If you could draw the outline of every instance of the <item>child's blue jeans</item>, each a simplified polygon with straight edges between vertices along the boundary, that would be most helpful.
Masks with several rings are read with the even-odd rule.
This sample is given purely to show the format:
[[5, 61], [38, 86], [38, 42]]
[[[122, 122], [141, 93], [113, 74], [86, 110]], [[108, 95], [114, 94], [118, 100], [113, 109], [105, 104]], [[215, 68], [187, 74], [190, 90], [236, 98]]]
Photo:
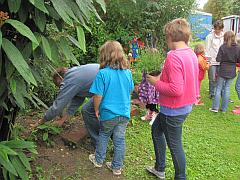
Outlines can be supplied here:
[[237, 90], [238, 97], [240, 100], [240, 72], [238, 72], [238, 74], [235, 86], [236, 92]]
[[115, 169], [121, 169], [123, 165], [123, 162], [125, 154], [125, 135], [126, 129], [129, 119], [125, 117], [119, 116], [109, 120], [100, 122], [100, 127], [99, 136], [96, 149], [96, 160], [97, 162], [102, 164], [105, 159], [109, 139], [112, 134], [113, 134], [114, 154], [114, 156], [112, 162], [112, 168]]

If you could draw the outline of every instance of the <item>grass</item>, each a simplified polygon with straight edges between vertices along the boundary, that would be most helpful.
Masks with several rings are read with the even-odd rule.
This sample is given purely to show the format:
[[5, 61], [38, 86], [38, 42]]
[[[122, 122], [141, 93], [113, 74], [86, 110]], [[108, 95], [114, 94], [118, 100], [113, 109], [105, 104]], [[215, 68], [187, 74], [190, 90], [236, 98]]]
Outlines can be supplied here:
[[[194, 107], [192, 112], [187, 118], [184, 124], [183, 131], [183, 142], [186, 155], [187, 165], [187, 179], [192, 180], [202, 179], [213, 180], [240, 180], [240, 125], [240, 116], [234, 115], [231, 111], [235, 105], [240, 105], [240, 102], [234, 89], [235, 81], [232, 83], [231, 90], [231, 94], [230, 98], [235, 102], [229, 104], [228, 112], [224, 114], [220, 112], [218, 113], [213, 113], [208, 110], [211, 106], [211, 101], [208, 97], [208, 80], [206, 77], [202, 84], [201, 95], [205, 104], [204, 106]], [[134, 126], [127, 129], [126, 141], [127, 147], [124, 172], [125, 179], [157, 179], [153, 176], [145, 171], [145, 166], [155, 164], [155, 159], [151, 135], [151, 129], [147, 122], [142, 122], [139, 117], [134, 117]], [[174, 170], [170, 154], [168, 150], [167, 156], [166, 179], [174, 179]]]

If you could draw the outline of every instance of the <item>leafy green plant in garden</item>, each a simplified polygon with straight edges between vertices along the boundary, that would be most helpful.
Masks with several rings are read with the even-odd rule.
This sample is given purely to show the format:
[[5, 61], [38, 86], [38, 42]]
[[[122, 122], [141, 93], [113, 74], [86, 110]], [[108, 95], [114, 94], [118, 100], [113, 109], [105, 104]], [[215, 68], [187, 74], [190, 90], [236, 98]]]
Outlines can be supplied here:
[[32, 142], [21, 140], [11, 140], [9, 141], [1, 141], [0, 144], [0, 166], [2, 166], [2, 168], [3, 176], [5, 180], [12, 179], [17, 179], [18, 177], [22, 179], [22, 180], [26, 180], [29, 179], [29, 172], [31, 172], [31, 167], [29, 162], [30, 160], [25, 154], [24, 152], [30, 152], [34, 154], [37, 154], [36, 147], [34, 143]]
[[134, 64], [132, 68], [133, 68], [133, 76], [134, 84], [139, 84], [141, 81], [142, 75], [142, 71], [144, 70], [149, 73], [149, 72], [157, 70], [161, 71], [161, 67], [165, 57], [164, 58], [164, 53], [160, 52], [156, 53], [149, 52], [145, 52], [144, 54], [143, 52], [139, 59], [139, 61]]
[[42, 141], [49, 147], [50, 147], [54, 146], [54, 142], [51, 138], [51, 136], [55, 135], [59, 135], [63, 130], [63, 128], [55, 126], [52, 124], [45, 123], [45, 124], [39, 126], [35, 129], [32, 132], [30, 139], [41, 141]]
[[[99, 4], [102, 10], [106, 12], [105, 2], [101, 0], [85, 0], [81, 1], [77, 0], [69, 0], [67, 3], [63, 0], [51, 0], [47, 1], [43, 0], [15, 0], [0, 0], [0, 75], [0, 141], [9, 138], [9, 124], [14, 123], [14, 119], [20, 107], [22, 109], [26, 108], [25, 102], [27, 98], [35, 105], [43, 104], [33, 91], [41, 81], [41, 77], [39, 75], [41, 71], [36, 64], [37, 60], [41, 61], [41, 65], [48, 65], [51, 67], [59, 61], [61, 56], [73, 63], [78, 65], [79, 63], [69, 48], [69, 43], [72, 43], [84, 52], [86, 52], [84, 29], [90, 31], [89, 27], [87, 25], [91, 18], [98, 18], [100, 22], [101, 20], [94, 5]], [[58, 28], [55, 28], [60, 38], [56, 40], [47, 33], [47, 28], [49, 24], [53, 24]], [[76, 38], [67, 33], [63, 28], [65, 24], [74, 28], [76, 32]], [[6, 116], [10, 116], [10, 121], [6, 121]]]

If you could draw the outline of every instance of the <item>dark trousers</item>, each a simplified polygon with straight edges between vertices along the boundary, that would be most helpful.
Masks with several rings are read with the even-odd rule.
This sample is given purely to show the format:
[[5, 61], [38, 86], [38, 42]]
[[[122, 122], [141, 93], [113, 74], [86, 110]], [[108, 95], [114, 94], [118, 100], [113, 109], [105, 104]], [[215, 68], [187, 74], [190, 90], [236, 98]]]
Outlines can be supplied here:
[[150, 109], [150, 111], [153, 111], [158, 113], [159, 112], [157, 108], [157, 104], [147, 104], [146, 107], [146, 109]]
[[186, 160], [184, 151], [182, 145], [182, 125], [188, 114], [184, 115], [172, 116], [167, 116], [163, 114], [160, 112], [156, 118], [152, 126], [152, 136], [154, 147], [156, 159], [155, 168], [158, 171], [164, 172], [165, 170], [166, 154], [166, 142], [170, 150], [175, 170], [175, 180], [184, 180], [186, 179], [186, 175], [185, 171], [186, 167]]

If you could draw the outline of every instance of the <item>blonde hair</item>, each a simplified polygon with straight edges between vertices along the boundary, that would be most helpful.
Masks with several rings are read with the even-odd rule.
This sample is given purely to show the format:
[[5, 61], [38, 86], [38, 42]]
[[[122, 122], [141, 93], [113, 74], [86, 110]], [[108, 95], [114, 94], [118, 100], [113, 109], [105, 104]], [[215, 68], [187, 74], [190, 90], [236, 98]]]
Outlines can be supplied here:
[[165, 25], [164, 29], [165, 35], [166, 33], [167, 38], [171, 37], [172, 42], [184, 41], [187, 44], [190, 39], [191, 35], [190, 25], [189, 24], [186, 19], [180, 18], [173, 20]]
[[114, 69], [128, 69], [129, 67], [129, 65], [124, 53], [122, 46], [118, 41], [106, 41], [100, 48], [100, 55], [99, 59], [100, 63], [100, 69], [102, 69], [108, 66]]
[[227, 45], [227, 47], [231, 47], [232, 45], [232, 44], [236, 43], [236, 37], [233, 31], [228, 31], [224, 33], [224, 43], [228, 44]]
[[205, 46], [202, 44], [197, 44], [194, 49], [194, 51], [196, 54], [200, 54], [205, 52]]

